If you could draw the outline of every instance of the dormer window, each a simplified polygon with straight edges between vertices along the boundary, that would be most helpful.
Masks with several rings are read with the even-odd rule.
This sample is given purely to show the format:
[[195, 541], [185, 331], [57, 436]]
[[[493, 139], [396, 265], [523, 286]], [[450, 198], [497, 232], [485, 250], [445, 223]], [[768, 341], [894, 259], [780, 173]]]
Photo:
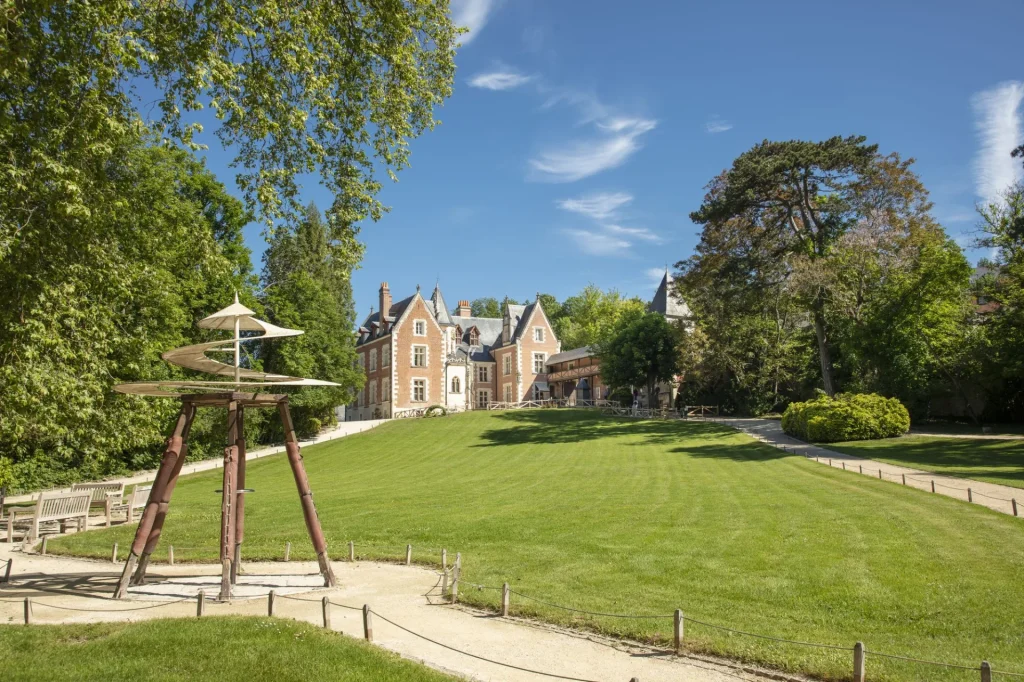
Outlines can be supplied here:
[[534, 341], [539, 343], [543, 343], [545, 339], [544, 331], [544, 327], [534, 327]]
[[479, 333], [478, 328], [474, 327], [469, 330], [469, 343], [471, 346], [475, 346], [479, 345]]
[[414, 320], [413, 332], [415, 336], [426, 336], [426, 324], [425, 320]]

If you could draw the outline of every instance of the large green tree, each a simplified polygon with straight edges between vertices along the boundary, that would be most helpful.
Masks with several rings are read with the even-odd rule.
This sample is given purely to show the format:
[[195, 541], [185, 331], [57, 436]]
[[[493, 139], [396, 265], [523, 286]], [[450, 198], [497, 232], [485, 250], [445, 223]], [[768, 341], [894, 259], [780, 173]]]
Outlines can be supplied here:
[[261, 300], [269, 320], [279, 326], [301, 329], [305, 334], [268, 344], [260, 356], [264, 370], [287, 375], [336, 381], [338, 387], [301, 388], [291, 400], [296, 426], [304, 436], [314, 435], [321, 427], [333, 422], [333, 407], [350, 402], [356, 390], [362, 388], [364, 377], [354, 366], [356, 358], [353, 328], [355, 313], [351, 285], [351, 273], [361, 258], [363, 249], [356, 239], [356, 231], [332, 213], [325, 219], [311, 203], [295, 226], [277, 230], [264, 256], [264, 288]]
[[602, 346], [600, 353], [602, 379], [615, 389], [645, 385], [649, 403], [653, 400], [656, 384], [671, 381], [678, 370], [679, 357], [676, 347], [678, 332], [664, 317], [655, 313], [647, 313], [624, 326]]
[[[897, 155], [883, 156], [861, 136], [831, 138], [822, 142], [793, 141], [783, 142], [762, 142], [738, 157], [731, 167], [709, 185], [709, 191], [700, 208], [691, 214], [691, 219], [698, 224], [717, 229], [730, 223], [740, 225], [749, 231], [756, 258], [803, 259], [817, 265], [831, 254], [839, 240], [858, 223], [865, 220], [910, 220], [928, 208], [911, 192], [907, 193], [897, 180], [905, 179], [910, 161], [901, 161]], [[837, 390], [833, 360], [833, 341], [829, 324], [828, 292], [821, 287], [811, 287], [801, 292], [814, 327], [823, 387], [831, 395]]]
[[[160, 360], [161, 351], [205, 339], [194, 322], [227, 303], [235, 290], [252, 306], [249, 254], [242, 243], [242, 228], [249, 219], [238, 200], [231, 197], [203, 166], [183, 151], [135, 144], [118, 147], [102, 170], [101, 178], [82, 199], [88, 210], [70, 224], [51, 215], [47, 220], [54, 230], [48, 238], [23, 239], [0, 265], [0, 379], [4, 399], [0, 403], [0, 457], [9, 458], [17, 488], [35, 487], [152, 466], [175, 407], [172, 401], [145, 399], [112, 393], [111, 386], [120, 381], [179, 378], [179, 371]], [[200, 456], [219, 440], [218, 426], [204, 419], [195, 425], [190, 454]]]
[[588, 284], [580, 293], [566, 299], [556, 316], [559, 321], [556, 330], [563, 349], [571, 349], [586, 346], [598, 347], [607, 342], [620, 328], [644, 315], [645, 311], [645, 304], [637, 298], [627, 298], [615, 289], [604, 291], [592, 284]]

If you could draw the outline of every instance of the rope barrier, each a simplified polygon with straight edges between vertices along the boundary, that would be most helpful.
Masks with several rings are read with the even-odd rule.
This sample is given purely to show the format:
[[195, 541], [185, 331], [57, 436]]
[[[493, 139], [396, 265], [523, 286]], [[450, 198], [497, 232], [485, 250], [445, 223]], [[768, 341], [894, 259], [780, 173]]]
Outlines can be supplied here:
[[361, 607], [356, 607], [339, 603], [328, 600], [328, 603], [335, 606], [346, 609], [358, 611], [362, 611]]
[[833, 650], [852, 651], [853, 647], [848, 647], [786, 639], [742, 631], [701, 621], [687, 616], [684, 620], [688, 623], [695, 623], [716, 629], [742, 635], [779, 642], [799, 645]]
[[975, 671], [979, 671], [980, 667], [965, 666], [921, 659], [910, 657], [891, 654], [887, 654], [869, 650], [865, 650], [865, 655], [873, 655], [896, 660], [900, 660], [917, 663], [933, 665], [955, 669]]
[[526, 668], [484, 657], [462, 650], [440, 642], [413, 631], [391, 620], [371, 609], [370, 612], [382, 620], [403, 631], [418, 638], [454, 652], [496, 665], [528, 673], [556, 679], [566, 680], [572, 682], [599, 682], [591, 679], [573, 677]]
[[170, 601], [144, 606], [132, 608], [110, 609], [91, 609], [60, 606], [42, 602], [32, 601], [32, 606], [43, 606], [58, 610], [80, 612], [107, 613], [113, 613], [146, 610], [186, 602], [192, 602], [193, 598], [187, 598], [178, 600]]

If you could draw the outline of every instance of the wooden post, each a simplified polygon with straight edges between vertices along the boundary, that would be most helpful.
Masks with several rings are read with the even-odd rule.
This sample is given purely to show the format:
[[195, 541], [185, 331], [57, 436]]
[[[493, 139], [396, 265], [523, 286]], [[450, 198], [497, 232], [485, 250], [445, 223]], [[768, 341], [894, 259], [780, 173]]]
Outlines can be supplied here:
[[322, 609], [323, 627], [326, 629], [331, 629], [331, 621], [330, 602], [328, 597], [324, 596], [322, 599]]
[[846, 468], [846, 464], [844, 460], [842, 463], [842, 468], [845, 472]]
[[168, 564], [172, 566], [174, 565], [174, 549], [173, 545], [169, 545], [168, 552]]
[[865, 654], [863, 642], [856, 642], [854, 648], [854, 658], [853, 663], [854, 667], [853, 676], [853, 682], [865, 682]]
[[268, 616], [273, 618], [274, 614], [275, 598], [276, 594], [274, 590], [270, 590], [268, 594]]
[[349, 540], [348, 545], [348, 559], [351, 563], [355, 561], [354, 542]]
[[[45, 555], [47, 554], [47, 550], [48, 536], [47, 537], [43, 537], [42, 541], [41, 550], [41, 555]], [[116, 560], [116, 556], [115, 557], [115, 562]], [[116, 555], [116, 551], [115, 554]]]
[[2, 583], [10, 583], [10, 577], [12, 569], [13, 558], [9, 558], [6, 567], [4, 577]]
[[441, 566], [443, 572], [447, 569], [447, 550], [442, 548], [441, 553]]
[[973, 497], [971, 487], [967, 489], [968, 496], [968, 500], [969, 502], [973, 502]]
[[902, 474], [902, 483], [905, 487], [906, 484], [906, 473]]
[[936, 492], [934, 479], [931, 482], [931, 492], [934, 493]]
[[363, 610], [363, 622], [364, 636], [367, 641], [372, 642], [373, 640], [373, 636], [372, 613], [369, 605], [364, 605]]
[[117, 563], [118, 544], [116, 541], [114, 544], [113, 542], [112, 553], [112, 557], [111, 559], [112, 563]]
[[451, 589], [451, 603], [456, 603], [458, 596], [458, 586], [461, 569], [461, 553], [457, 553], [456, 560], [453, 570], [453, 579]]
[[509, 612], [510, 598], [510, 591], [508, 583], [504, 582], [502, 587], [501, 610], [501, 614], [503, 617], [507, 617]]
[[1011, 499], [1012, 506], [1012, 510], [1014, 517], [1018, 516], [1017, 502], [1015, 498]]
[[443, 600], [447, 594], [448, 590], [448, 575], [447, 570], [443, 570], [442, 573], [441, 596]]
[[833, 465], [832, 460], [833, 459], [829, 458], [829, 466], [832, 467]]
[[202, 617], [204, 613], [205, 601], [205, 591], [201, 589], [198, 593], [197, 598], [197, 617]]
[[182, 453], [186, 428], [194, 414], [194, 407], [183, 402], [174, 430], [168, 439], [158, 472], [152, 486], [146, 506], [143, 512], [121, 576], [115, 588], [114, 599], [120, 599], [125, 596], [139, 555], [143, 552], [155, 524], [160, 501]]
[[31, 625], [31, 616], [32, 612], [31, 603], [30, 599], [26, 597], [24, 600], [24, 621], [25, 625]]
[[278, 402], [278, 407], [285, 433], [285, 448], [299, 494], [306, 526], [316, 553], [321, 574], [324, 578], [325, 587], [333, 587], [336, 582], [327, 552], [327, 544], [317, 515], [312, 493], [304, 467], [297, 438], [291, 417], [287, 395]]
[[676, 655], [681, 654], [684, 635], [684, 621], [682, 609], [676, 609], [674, 613], [674, 644]]
[[222, 562], [222, 568], [221, 585], [219, 597], [220, 601], [229, 601], [232, 595], [231, 590], [231, 567], [232, 563], [230, 559], [224, 559]]
[[290, 542], [286, 542], [284, 557], [284, 562], [289, 562], [290, 560], [291, 543]]
[[859, 473], [862, 474], [863, 474], [863, 465], [859, 465]]
[[233, 532], [234, 544], [231, 568], [231, 585], [236, 583], [238, 574], [241, 570], [241, 549], [244, 538], [244, 517], [245, 495], [243, 491], [245, 487], [246, 463], [246, 454], [244, 424], [244, 407], [240, 404], [237, 411], [236, 446], [237, 459], [236, 464], [233, 518], [234, 527]]
[[980, 669], [981, 675], [981, 682], [992, 682], [992, 673], [990, 665], [988, 661], [982, 661]]
[[878, 472], [878, 477], [881, 481], [883, 478], [883, 473], [881, 469], [879, 469]]
[[412, 549], [412, 545], [408, 544], [406, 548], [406, 560], [405, 562], [407, 566], [411, 565]]

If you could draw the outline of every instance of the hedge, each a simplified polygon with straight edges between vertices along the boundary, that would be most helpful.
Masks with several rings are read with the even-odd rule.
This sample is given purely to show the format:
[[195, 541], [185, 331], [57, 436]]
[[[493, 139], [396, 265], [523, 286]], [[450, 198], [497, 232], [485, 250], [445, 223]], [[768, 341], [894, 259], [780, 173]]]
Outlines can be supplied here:
[[785, 433], [805, 441], [818, 442], [833, 442], [887, 438], [899, 436], [907, 432], [910, 426], [909, 412], [897, 398], [886, 398], [877, 394], [839, 394], [833, 398], [823, 395], [810, 401], [790, 404], [783, 415], [781, 424]]

